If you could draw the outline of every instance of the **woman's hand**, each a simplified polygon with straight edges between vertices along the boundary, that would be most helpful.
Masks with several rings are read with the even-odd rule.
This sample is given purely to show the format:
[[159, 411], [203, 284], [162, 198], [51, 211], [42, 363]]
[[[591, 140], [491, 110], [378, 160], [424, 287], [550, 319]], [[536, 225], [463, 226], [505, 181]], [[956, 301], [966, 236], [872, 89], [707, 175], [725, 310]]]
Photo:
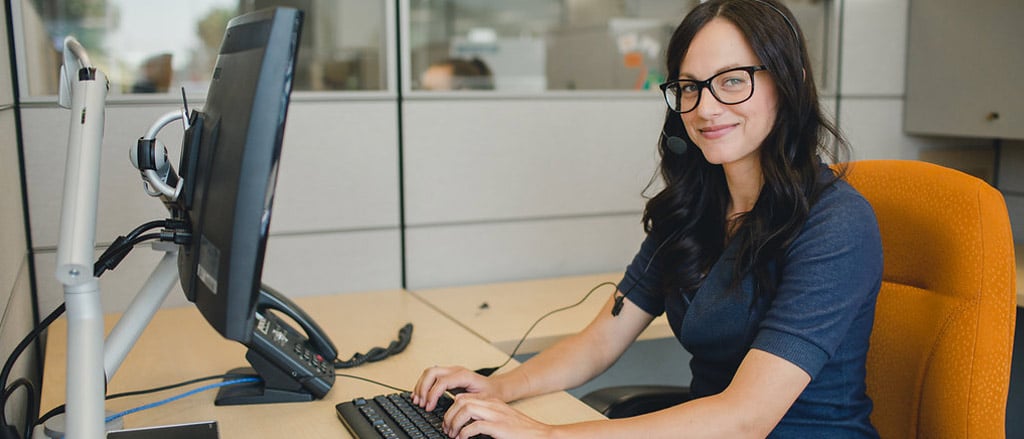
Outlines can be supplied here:
[[546, 438], [550, 436], [554, 427], [539, 422], [514, 409], [499, 399], [484, 397], [479, 394], [464, 393], [456, 395], [454, 404], [448, 409], [443, 422], [443, 430], [449, 437], [466, 439], [483, 434], [497, 439], [506, 438]]
[[462, 367], [456, 366], [435, 366], [425, 370], [421, 375], [412, 392], [413, 403], [429, 411], [434, 410], [440, 397], [447, 391], [454, 389], [459, 389], [459, 393], [471, 393], [482, 397], [495, 398], [499, 396], [494, 382], [488, 378]]

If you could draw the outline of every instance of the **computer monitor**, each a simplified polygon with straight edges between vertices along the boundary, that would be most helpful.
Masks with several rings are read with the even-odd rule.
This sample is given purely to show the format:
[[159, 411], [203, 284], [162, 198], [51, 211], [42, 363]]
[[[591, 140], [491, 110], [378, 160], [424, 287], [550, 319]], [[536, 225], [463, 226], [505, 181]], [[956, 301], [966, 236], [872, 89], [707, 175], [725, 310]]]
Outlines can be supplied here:
[[[253, 12], [234, 18], [228, 23], [203, 109], [189, 114], [189, 126], [184, 137], [179, 173], [185, 184], [174, 206], [170, 206], [175, 217], [190, 225], [191, 240], [179, 251], [178, 272], [185, 295], [223, 337], [240, 342], [250, 348], [246, 356], [253, 369], [232, 371], [258, 373], [263, 382], [248, 386], [223, 388], [217, 401], [218, 405], [311, 400], [324, 396], [333, 384], [336, 349], [315, 323], [289, 299], [260, 283], [283, 138], [304, 13], [295, 9], [279, 8]], [[270, 310], [286, 315], [301, 327], [302, 333]]]

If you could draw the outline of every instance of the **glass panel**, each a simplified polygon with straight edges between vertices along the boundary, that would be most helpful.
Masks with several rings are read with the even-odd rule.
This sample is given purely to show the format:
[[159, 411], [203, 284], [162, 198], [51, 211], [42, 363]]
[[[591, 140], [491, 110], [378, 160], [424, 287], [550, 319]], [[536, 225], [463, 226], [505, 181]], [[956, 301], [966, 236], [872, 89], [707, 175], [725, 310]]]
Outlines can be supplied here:
[[274, 6], [290, 6], [306, 11], [294, 90], [380, 90], [386, 88], [385, 25], [385, 2], [357, 0], [180, 0], [170, 1], [144, 0], [22, 0], [22, 13], [25, 35], [24, 55], [29, 95], [56, 95], [62, 42], [65, 35], [75, 35], [88, 51], [93, 62], [106, 73], [111, 83], [111, 94], [176, 93], [183, 86], [191, 94], [205, 93], [227, 21], [243, 13]]
[[[504, 1], [481, 0], [410, 0], [410, 69], [413, 90], [433, 89], [438, 68], [451, 73], [450, 63], [471, 61], [485, 65], [492, 75], [493, 88], [500, 91], [535, 92], [550, 90], [639, 90], [652, 88], [665, 80], [664, 49], [673, 31], [687, 11], [697, 4], [697, 0], [530, 0]], [[828, 14], [825, 0], [787, 0], [803, 27], [809, 41], [813, 66], [820, 78], [824, 78], [822, 69], [827, 44]], [[463, 86], [463, 89], [482, 88]]]

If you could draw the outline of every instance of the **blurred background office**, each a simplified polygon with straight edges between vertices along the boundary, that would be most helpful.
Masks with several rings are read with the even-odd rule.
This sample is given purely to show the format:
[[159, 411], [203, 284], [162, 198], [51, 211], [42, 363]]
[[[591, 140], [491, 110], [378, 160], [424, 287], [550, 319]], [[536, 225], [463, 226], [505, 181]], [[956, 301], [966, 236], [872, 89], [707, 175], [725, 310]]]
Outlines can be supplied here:
[[[287, 127], [264, 274], [264, 282], [292, 296], [399, 288], [414, 289], [622, 270], [643, 239], [640, 217], [656, 164], [655, 146], [665, 108], [656, 85], [664, 80], [663, 47], [676, 25], [697, 0], [394, 0], [10, 0], [5, 3], [0, 63], [0, 174], [3, 179], [0, 266], [0, 304], [7, 306], [0, 330], [4, 351], [63, 298], [53, 274], [69, 114], [55, 103], [62, 37], [75, 34], [111, 81], [104, 138], [97, 251], [141, 223], [165, 216], [161, 203], [144, 195], [137, 172], [128, 164], [127, 151], [159, 115], [180, 108], [183, 88], [190, 108], [201, 108], [223, 29], [231, 16], [279, 4], [307, 11]], [[1024, 8], [1017, 0], [788, 0], [806, 35], [823, 103], [852, 143], [855, 159], [919, 159], [951, 166], [982, 178], [1004, 191], [1018, 239], [1024, 239], [1024, 88], [1011, 78], [1024, 64], [1018, 45], [1024, 38]], [[434, 91], [424, 89], [423, 74], [433, 63], [450, 58], [481, 60], [491, 71], [493, 86], [485, 90]], [[123, 311], [160, 256], [141, 247], [101, 281], [106, 311]], [[176, 160], [182, 132], [174, 124], [160, 135]], [[171, 293], [167, 307], [186, 303], [181, 291]], [[942, 56], [957, 56], [961, 62], [945, 62]]]

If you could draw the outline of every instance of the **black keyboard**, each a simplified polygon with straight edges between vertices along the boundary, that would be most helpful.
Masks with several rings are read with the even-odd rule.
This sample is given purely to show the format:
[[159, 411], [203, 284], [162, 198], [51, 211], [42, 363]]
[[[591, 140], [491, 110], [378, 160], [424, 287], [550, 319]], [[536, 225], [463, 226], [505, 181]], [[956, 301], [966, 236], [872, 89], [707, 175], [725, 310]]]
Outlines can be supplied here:
[[[429, 412], [411, 402], [411, 393], [403, 392], [367, 398], [357, 398], [352, 401], [336, 405], [337, 415], [353, 436], [360, 439], [380, 438], [411, 439], [425, 438], [430, 439], [447, 439], [441, 428], [444, 413], [453, 402], [446, 395], [440, 399], [435, 410]], [[484, 439], [488, 436], [479, 435], [478, 438]]]

